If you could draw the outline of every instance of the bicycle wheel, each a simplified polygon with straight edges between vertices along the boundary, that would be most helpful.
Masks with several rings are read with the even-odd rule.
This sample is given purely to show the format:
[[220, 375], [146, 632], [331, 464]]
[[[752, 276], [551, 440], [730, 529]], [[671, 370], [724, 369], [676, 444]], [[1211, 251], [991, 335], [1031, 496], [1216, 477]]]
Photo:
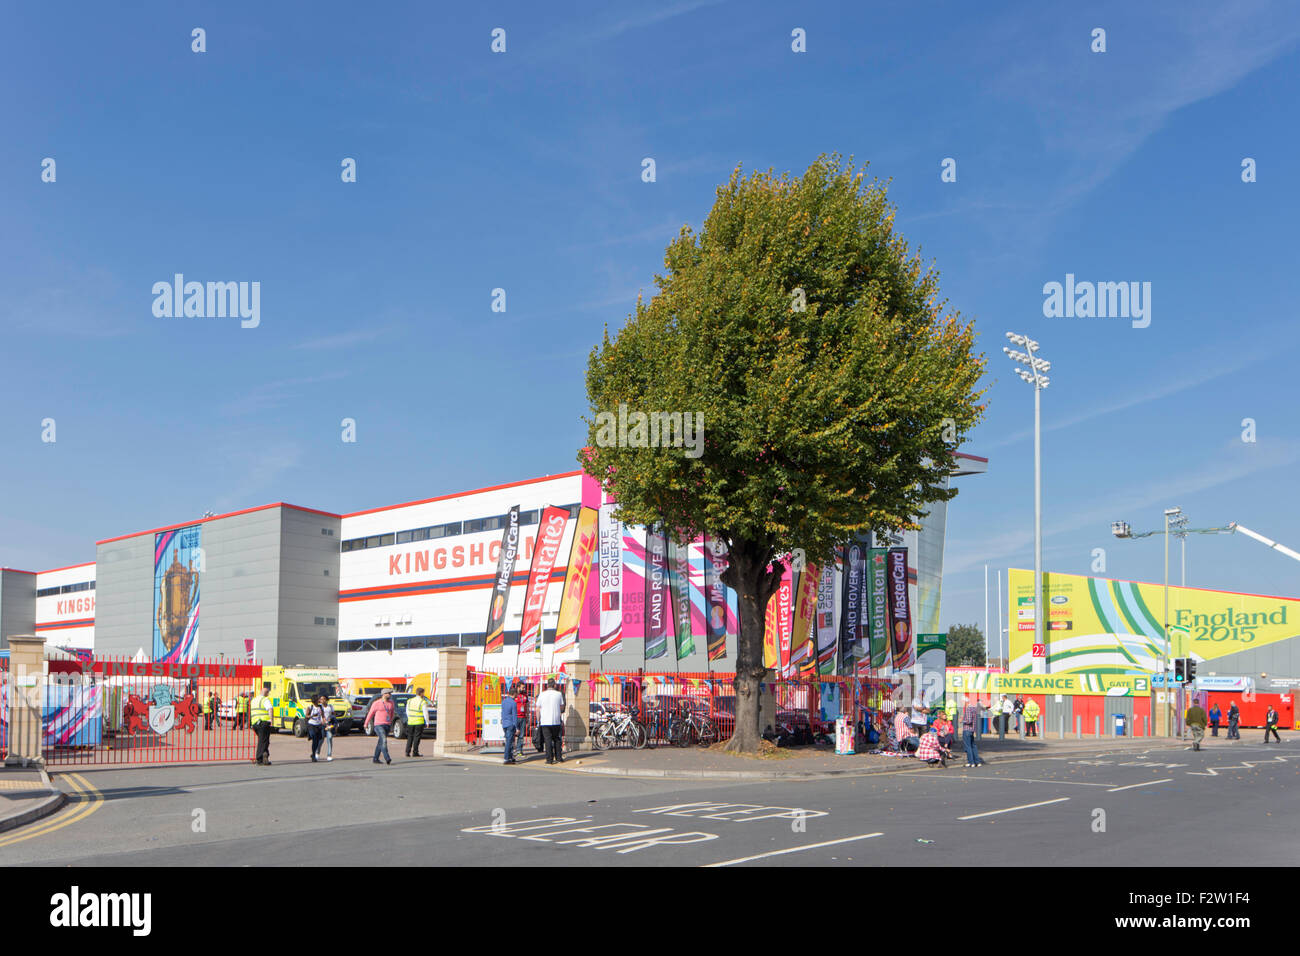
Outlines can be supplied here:
[[686, 722], [679, 719], [674, 721], [669, 725], [668, 737], [668, 741], [672, 746], [679, 747], [684, 747], [688, 745], [689, 741], [689, 728]]
[[608, 723], [602, 723], [593, 728], [592, 733], [593, 745], [596, 750], [605, 750], [609, 746], [609, 742], [606, 738], [606, 732], [608, 727]]
[[597, 744], [598, 749], [605, 750], [615, 746], [620, 738], [617, 732], [611, 724], [604, 724], [601, 729]]
[[714, 743], [718, 740], [716, 729], [713, 723], [710, 719], [706, 718], [701, 721], [699, 729], [698, 740], [699, 745], [704, 746]]
[[648, 733], [646, 727], [638, 721], [634, 721], [631, 726], [634, 733], [633, 745], [635, 749], [640, 750], [645, 748], [648, 742]]

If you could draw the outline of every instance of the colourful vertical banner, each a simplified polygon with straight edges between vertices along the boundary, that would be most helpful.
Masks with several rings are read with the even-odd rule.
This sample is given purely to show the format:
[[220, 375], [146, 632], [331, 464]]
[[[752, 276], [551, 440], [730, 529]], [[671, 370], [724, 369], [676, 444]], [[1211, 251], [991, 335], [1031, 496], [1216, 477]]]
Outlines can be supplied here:
[[673, 618], [677, 660], [681, 660], [694, 652], [694, 643], [692, 631], [692, 612], [690, 594], [689, 561], [688, 545], [678, 543], [672, 535], [668, 537], [668, 568], [670, 591], [673, 609]]
[[804, 678], [814, 674], [817, 662], [814, 631], [820, 575], [818, 568], [810, 564], [799, 576], [795, 591], [792, 640], [791, 671]]
[[569, 516], [567, 509], [547, 505], [542, 514], [530, 569], [521, 628], [520, 653], [542, 653], [542, 616], [552, 572], [560, 554], [561, 543]]
[[775, 597], [777, 604], [777, 630], [779, 642], [779, 668], [781, 677], [790, 677], [790, 668], [794, 577], [788, 557], [784, 562], [784, 572]]
[[704, 550], [707, 597], [708, 601], [707, 634], [708, 660], [713, 661], [725, 659], [728, 613], [727, 588], [721, 579], [729, 564], [727, 542], [708, 537]]
[[485, 654], [504, 651], [504, 627], [512, 579], [519, 548], [519, 517], [520, 505], [511, 507], [503, 533], [490, 603], [486, 632]]
[[890, 641], [889, 634], [887, 549], [872, 548], [869, 552], [867, 571], [867, 604], [869, 657], [871, 669], [882, 669], [890, 666]]
[[887, 555], [889, 580], [888, 595], [891, 657], [892, 665], [896, 671], [910, 667], [915, 661], [915, 649], [913, 641], [907, 572], [907, 562], [908, 552], [906, 548], [889, 548]]
[[623, 562], [624, 528], [613, 503], [607, 502], [601, 505], [599, 516], [599, 570], [598, 581], [600, 600], [599, 625], [599, 650], [601, 654], [618, 652], [622, 648], [623, 618], [622, 602], [623, 592]]
[[191, 663], [198, 659], [197, 647], [200, 601], [200, 579], [203, 563], [201, 544], [201, 524], [157, 533], [155, 537], [155, 570], [153, 588], [153, 661]]
[[663, 657], [667, 651], [668, 616], [670, 612], [668, 598], [668, 565], [666, 537], [661, 527], [647, 530], [646, 544], [645, 609], [645, 658], [652, 659]]
[[646, 560], [646, 531], [645, 527], [624, 525], [622, 535], [622, 636], [625, 641], [645, 640], [646, 630], [647, 567]]
[[690, 542], [689, 547], [685, 548], [688, 564], [691, 613], [691, 636], [696, 647], [707, 647], [708, 595], [706, 585], [706, 575], [704, 549], [704, 538], [700, 537]]
[[779, 647], [779, 636], [777, 622], [777, 613], [778, 605], [777, 594], [773, 593], [765, 607], [763, 659], [764, 668], [771, 670], [777, 668], [780, 662]]
[[592, 570], [592, 558], [596, 551], [598, 539], [598, 509], [582, 506], [576, 522], [558, 615], [554, 653], [558, 656], [577, 649], [578, 628]]
[[864, 549], [860, 542], [852, 542], [847, 547], [843, 570], [842, 609], [840, 621], [839, 650], [842, 674], [852, 674], [856, 672], [856, 663], [859, 658], [860, 625], [863, 606], [863, 581], [865, 568]]
[[817, 655], [817, 671], [821, 676], [836, 675], [836, 637], [834, 625], [835, 591], [836, 568], [834, 563], [829, 563], [821, 568], [817, 583], [815, 632]]

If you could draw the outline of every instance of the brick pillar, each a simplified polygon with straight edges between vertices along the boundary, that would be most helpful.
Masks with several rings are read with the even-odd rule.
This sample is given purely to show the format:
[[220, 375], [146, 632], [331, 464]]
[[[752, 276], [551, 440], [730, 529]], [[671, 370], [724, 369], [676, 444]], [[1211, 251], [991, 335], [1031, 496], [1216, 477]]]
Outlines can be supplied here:
[[468, 651], [463, 648], [443, 648], [438, 650], [437, 699], [437, 734], [434, 744], [433, 755], [438, 756], [465, 752], [470, 748], [466, 740], [466, 711], [468, 691], [467, 665]]
[[29, 635], [10, 635], [7, 639], [10, 652], [9, 688], [10, 700], [8, 755], [5, 765], [43, 766], [42, 745], [42, 713], [44, 686], [44, 637]]
[[[565, 737], [564, 748], [566, 752], [587, 749], [590, 741], [589, 721], [591, 696], [590, 673], [590, 662], [581, 660], [565, 663], [565, 670], [569, 684], [566, 688]], [[573, 679], [580, 682], [576, 694], [573, 690], [572, 683]]]

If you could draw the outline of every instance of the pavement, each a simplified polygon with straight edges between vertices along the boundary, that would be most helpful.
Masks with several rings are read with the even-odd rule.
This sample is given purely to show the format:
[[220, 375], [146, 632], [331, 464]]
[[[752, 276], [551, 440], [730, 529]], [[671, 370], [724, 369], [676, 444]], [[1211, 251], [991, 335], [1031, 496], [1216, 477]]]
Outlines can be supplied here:
[[65, 793], [53, 784], [44, 770], [37, 768], [0, 767], [0, 833], [24, 826], [56, 812], [62, 807], [67, 798]]
[[[125, 769], [107, 767], [50, 768], [54, 782], [69, 793], [68, 803], [49, 819], [0, 834], [0, 865], [84, 866], [351, 865], [380, 853], [388, 865], [689, 865], [708, 866], [837, 865], [1170, 866], [1204, 867], [1210, 845], [1215, 865], [1290, 866], [1300, 853], [1300, 838], [1293, 823], [1300, 811], [1300, 737], [1277, 745], [1212, 740], [1201, 753], [1167, 741], [1097, 742], [1082, 756], [1061, 750], [996, 754], [988, 741], [989, 765], [977, 770], [919, 768], [775, 778], [676, 778], [584, 773], [568, 766], [546, 767], [539, 757], [513, 767], [459, 757], [407, 759], [394, 747], [392, 765], [370, 763], [368, 740], [344, 737], [329, 764], [307, 761], [303, 741], [274, 737], [270, 768], [243, 763]], [[807, 754], [789, 760], [830, 760], [829, 754]], [[889, 757], [897, 769], [909, 762]]]

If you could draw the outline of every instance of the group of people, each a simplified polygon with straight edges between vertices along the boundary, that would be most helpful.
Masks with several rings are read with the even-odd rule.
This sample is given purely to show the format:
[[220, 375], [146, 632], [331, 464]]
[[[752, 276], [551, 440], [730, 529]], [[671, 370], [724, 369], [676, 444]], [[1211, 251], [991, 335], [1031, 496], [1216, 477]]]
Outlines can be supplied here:
[[[883, 744], [883, 752], [914, 756], [932, 765], [937, 764], [946, 765], [958, 736], [956, 701], [950, 696], [945, 708], [936, 708], [933, 716], [925, 710], [920, 699], [914, 699], [911, 708], [898, 707], [891, 718], [883, 711], [877, 711], [868, 721], [868, 741]], [[979, 754], [976, 740], [977, 728], [987, 709], [972, 695], [961, 711], [960, 732], [967, 768], [976, 768], [986, 763]], [[1023, 708], [1026, 718], [1027, 734], [1031, 713], [1035, 726], [1040, 712], [1037, 703], [1031, 699], [1032, 711], [1026, 703]], [[999, 704], [997, 715], [1003, 713]]]
[[[1211, 729], [1211, 736], [1217, 737], [1223, 714], [1217, 702], [1212, 704], [1208, 714], [1198, 701], [1193, 701], [1185, 713], [1185, 722], [1192, 738], [1194, 751], [1199, 751], [1208, 724]], [[1276, 709], [1270, 704], [1265, 716], [1265, 728], [1264, 743], [1268, 744], [1271, 738], [1281, 744], [1277, 728], [1280, 717]], [[1227, 739], [1241, 739], [1239, 729], [1240, 714], [1236, 702], [1231, 702], [1227, 716], [1228, 722]]]
[[[536, 705], [538, 721], [547, 765], [563, 763], [564, 759], [562, 751], [565, 703], [564, 695], [557, 689], [555, 679], [547, 680], [545, 687], [537, 697]], [[517, 758], [522, 757], [528, 704], [527, 687], [522, 683], [518, 683], [502, 692], [501, 723], [505, 738], [504, 758], [503, 763], [507, 765], [517, 764]]]
[[[203, 702], [201, 710], [203, 719], [203, 726], [205, 730], [211, 729], [218, 720], [219, 709], [223, 702], [218, 693], [210, 690]], [[238, 730], [248, 726], [249, 710], [249, 703], [250, 699], [248, 693], [239, 693], [234, 700], [234, 729]]]
[[[372, 728], [377, 740], [372, 762], [379, 765], [381, 755], [387, 765], [392, 763], [387, 744], [387, 739], [397, 715], [397, 706], [392, 697], [392, 688], [386, 687], [370, 704], [363, 722], [363, 729], [369, 734]], [[408, 698], [405, 705], [406, 738], [405, 757], [416, 758], [421, 756], [419, 749], [426, 722], [426, 709], [430, 703], [425, 696], [425, 688], [417, 687], [412, 697]]]

